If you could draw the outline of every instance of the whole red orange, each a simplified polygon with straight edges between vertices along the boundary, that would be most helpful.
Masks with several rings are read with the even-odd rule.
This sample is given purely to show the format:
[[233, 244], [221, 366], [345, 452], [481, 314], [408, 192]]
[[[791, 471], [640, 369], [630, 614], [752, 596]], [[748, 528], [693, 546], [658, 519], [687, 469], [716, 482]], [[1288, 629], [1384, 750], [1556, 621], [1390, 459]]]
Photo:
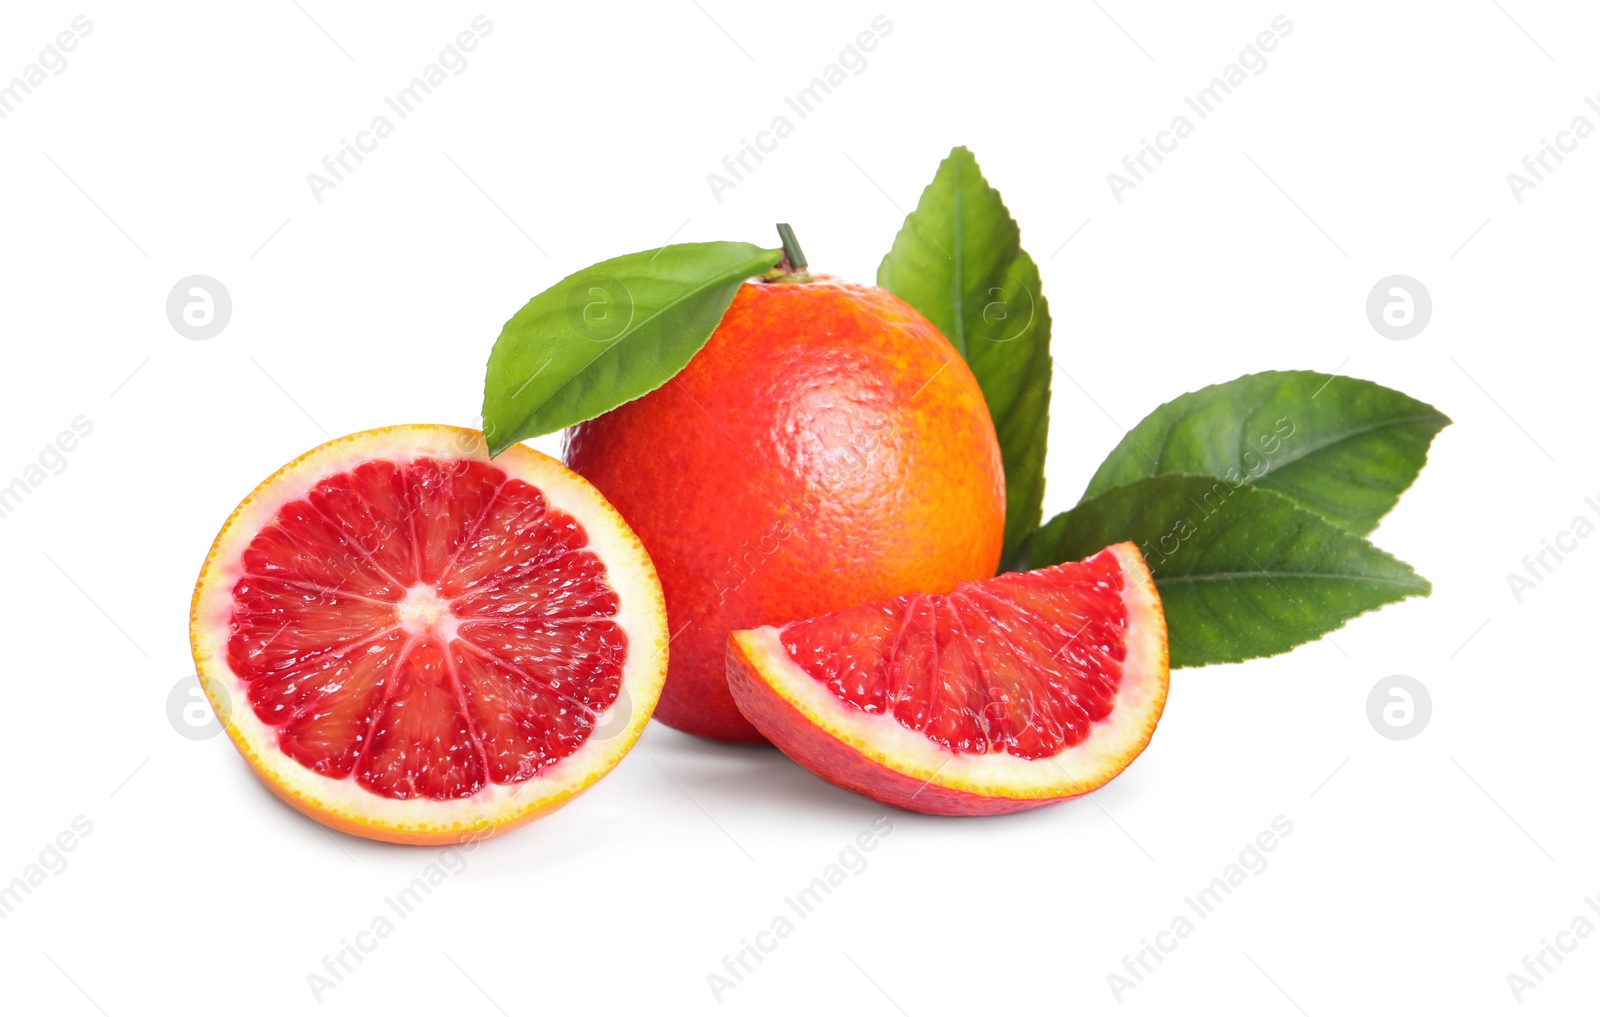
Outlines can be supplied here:
[[704, 737], [741, 742], [765, 741], [736, 708], [725, 678], [725, 644], [731, 630], [785, 622], [911, 592], [940, 593], [995, 574], [1002, 546], [1006, 496], [1000, 449], [981, 390], [962, 357], [930, 322], [888, 291], [822, 278], [807, 281], [753, 281], [743, 285], [705, 347], [665, 386], [567, 432], [566, 462], [600, 489], [635, 530], [652, 557], [662, 581], [671, 633], [668, 679], [654, 716], [671, 726]]

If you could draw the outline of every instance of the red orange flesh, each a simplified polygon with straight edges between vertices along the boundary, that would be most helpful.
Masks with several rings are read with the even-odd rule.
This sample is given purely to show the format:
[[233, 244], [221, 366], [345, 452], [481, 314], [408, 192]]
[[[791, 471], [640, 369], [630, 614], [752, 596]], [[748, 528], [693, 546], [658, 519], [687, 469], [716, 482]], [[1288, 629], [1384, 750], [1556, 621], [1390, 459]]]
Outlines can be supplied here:
[[727, 672], [732, 696], [747, 718], [784, 752], [824, 778], [879, 801], [915, 811], [953, 815], [996, 814], [1038, 807], [1091, 791], [1120, 773], [1147, 745], [1167, 698], [1168, 660], [1164, 618], [1153, 582], [1135, 545], [1119, 543], [1082, 562], [959, 585], [948, 595], [909, 595], [776, 627], [737, 631], [728, 640]]
[[549, 458], [518, 445], [491, 463], [476, 431], [416, 425], [362, 433], [322, 445], [269, 478], [234, 512], [211, 550], [196, 589], [191, 626], [197, 668], [207, 692], [234, 743], [273, 790], [324, 823], [361, 835], [406, 842], [444, 842], [500, 830], [561, 804], [614, 765], [642, 728], [664, 679], [666, 637], [659, 585], [639, 542], [591, 486]]

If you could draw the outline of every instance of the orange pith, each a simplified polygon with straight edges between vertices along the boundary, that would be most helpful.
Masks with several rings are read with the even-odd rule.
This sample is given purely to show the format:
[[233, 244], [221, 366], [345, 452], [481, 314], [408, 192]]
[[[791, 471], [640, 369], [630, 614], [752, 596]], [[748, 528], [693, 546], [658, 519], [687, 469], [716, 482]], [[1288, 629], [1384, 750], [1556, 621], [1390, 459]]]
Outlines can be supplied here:
[[518, 445], [490, 463], [480, 434], [458, 428], [418, 425], [361, 432], [316, 448], [263, 482], [230, 517], [209, 554], [193, 598], [191, 637], [201, 680], [229, 735], [261, 778], [283, 798], [330, 826], [378, 839], [439, 844], [503, 830], [563, 804], [614, 766], [642, 730], [664, 681], [666, 636], [659, 582], [638, 540], [591, 486], [549, 458]]

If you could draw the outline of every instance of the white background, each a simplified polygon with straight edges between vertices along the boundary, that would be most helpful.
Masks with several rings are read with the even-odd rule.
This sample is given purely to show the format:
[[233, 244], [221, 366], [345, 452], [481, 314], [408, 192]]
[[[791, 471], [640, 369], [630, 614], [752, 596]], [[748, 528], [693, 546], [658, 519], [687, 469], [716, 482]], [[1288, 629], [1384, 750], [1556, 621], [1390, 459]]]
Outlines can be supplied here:
[[[1518, 604], [1505, 578], [1600, 497], [1593, 441], [1595, 212], [1600, 139], [1586, 140], [1518, 203], [1505, 177], [1571, 121], [1600, 86], [1595, 10], [1526, 0], [1403, 8], [1385, 4], [1141, 8], [1124, 0], [1015, 5], [653, 3], [455, 7], [273, 0], [250, 5], [9, 4], [0, 27], [0, 81], [18, 72], [81, 12], [95, 26], [67, 61], [0, 123], [0, 333], [4, 343], [0, 483], [10, 482], [79, 414], [94, 431], [0, 526], [6, 647], [0, 883], [10, 882], [80, 814], [94, 830], [0, 926], [0, 1003], [8, 1013], [424, 1012], [1037, 1013], [1569, 1013], [1600, 991], [1600, 935], [1583, 941], [1519, 1006], [1505, 979], [1598, 895], [1593, 630], [1600, 539], [1588, 539]], [[705, 744], [655, 725], [613, 775], [557, 815], [484, 845], [318, 1005], [306, 979], [438, 855], [329, 834], [269, 796], [222, 737], [191, 741], [168, 723], [168, 690], [191, 672], [185, 620], [193, 579], [216, 528], [256, 481], [326, 437], [400, 421], [475, 423], [484, 360], [501, 323], [533, 293], [594, 260], [675, 240], [772, 240], [775, 220], [793, 222], [816, 269], [865, 282], [951, 145], [971, 145], [1040, 263], [1056, 326], [1047, 512], [1068, 508], [1123, 428], [1177, 393], [1269, 367], [1338, 371], [1403, 389], [1453, 416], [1420, 479], [1373, 537], [1436, 583], [1433, 598], [1390, 607], [1283, 658], [1178, 673], [1154, 743], [1124, 775], [1090, 798], [1011, 818], [951, 820], [892, 813], [893, 834], [718, 1005], [707, 979], [885, 810], [766, 752]], [[1143, 184], [1114, 201], [1105, 177], [1282, 13], [1293, 33]], [[468, 61], [320, 204], [305, 179], [481, 13], [495, 26]], [[715, 201], [705, 178], [882, 13], [894, 26], [873, 54], [737, 188]], [[1294, 832], [1120, 1004], [1106, 980], [1279, 815]], [[1432, 292], [1434, 318], [1417, 338], [1391, 342], [1367, 324], [1367, 290], [1390, 273], [1414, 275]], [[233, 319], [216, 339], [190, 341], [168, 325], [163, 302], [176, 280], [211, 274], [232, 293]], [[1381, 738], [1366, 717], [1368, 690], [1391, 674], [1413, 675], [1432, 693], [1432, 723], [1409, 742]]]

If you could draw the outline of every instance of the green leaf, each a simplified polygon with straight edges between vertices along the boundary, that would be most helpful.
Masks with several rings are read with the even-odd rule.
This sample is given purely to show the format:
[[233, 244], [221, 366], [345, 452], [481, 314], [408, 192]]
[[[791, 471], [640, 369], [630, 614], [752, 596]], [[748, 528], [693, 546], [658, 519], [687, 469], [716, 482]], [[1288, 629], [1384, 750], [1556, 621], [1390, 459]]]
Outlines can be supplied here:
[[1030, 569], [1084, 558], [1113, 543], [1130, 539], [1139, 545], [1154, 575], [1166, 613], [1173, 667], [1240, 661], [1280, 653], [1341, 627], [1348, 619], [1386, 604], [1430, 592], [1430, 584], [1402, 562], [1278, 493], [1213, 478], [1170, 474], [1142, 479], [1105, 491], [1049, 521], [1023, 549]]
[[1425, 462], [1432, 439], [1451, 420], [1431, 406], [1373, 382], [1306, 371], [1272, 372], [1249, 375], [1188, 393], [1161, 406], [1128, 432], [1096, 472], [1083, 497], [1089, 498], [1144, 477], [1166, 474], [1202, 474], [1277, 491], [1355, 534], [1369, 534], [1412, 483]]
[[1041, 519], [1051, 374], [1050, 339], [1051, 323], [1036, 264], [1020, 246], [1020, 232], [997, 192], [985, 180], [970, 150], [957, 146], [943, 162], [878, 269], [877, 283], [905, 300], [937, 326], [965, 358], [978, 381], [995, 424], [1006, 473], [1007, 503], [1004, 558], [1008, 559]]
[[531, 299], [505, 325], [491, 353], [486, 374], [483, 410], [484, 430], [493, 455], [513, 444], [590, 419], [663, 385], [704, 346], [744, 281], [776, 265], [783, 253], [735, 241], [674, 245], [606, 260], [574, 274]]

